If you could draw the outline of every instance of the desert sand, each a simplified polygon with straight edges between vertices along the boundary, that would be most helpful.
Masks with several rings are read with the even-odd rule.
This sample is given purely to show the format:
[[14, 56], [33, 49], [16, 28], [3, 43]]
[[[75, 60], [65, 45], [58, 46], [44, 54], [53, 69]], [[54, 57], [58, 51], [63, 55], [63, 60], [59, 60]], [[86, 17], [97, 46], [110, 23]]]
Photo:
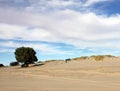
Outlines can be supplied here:
[[0, 68], [0, 91], [120, 91], [120, 57], [115, 57], [107, 58], [107, 57], [102, 61], [96, 61], [92, 59], [74, 60], [69, 61], [71, 62], [66, 63], [63, 61], [57, 61], [49, 62], [43, 65], [39, 66], [30, 67], [26, 68], [21, 68], [20, 66], [14, 67], [8, 67]]

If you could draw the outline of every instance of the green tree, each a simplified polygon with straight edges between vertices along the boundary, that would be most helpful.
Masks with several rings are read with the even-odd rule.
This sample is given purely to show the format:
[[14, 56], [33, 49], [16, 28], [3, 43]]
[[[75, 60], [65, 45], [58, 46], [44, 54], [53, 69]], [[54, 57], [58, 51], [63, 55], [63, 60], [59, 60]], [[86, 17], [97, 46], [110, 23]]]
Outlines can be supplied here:
[[20, 47], [16, 49], [15, 52], [15, 57], [17, 61], [23, 63], [22, 67], [28, 67], [28, 65], [37, 61], [38, 61], [37, 56], [36, 58], [36, 53], [33, 48], [27, 47]]

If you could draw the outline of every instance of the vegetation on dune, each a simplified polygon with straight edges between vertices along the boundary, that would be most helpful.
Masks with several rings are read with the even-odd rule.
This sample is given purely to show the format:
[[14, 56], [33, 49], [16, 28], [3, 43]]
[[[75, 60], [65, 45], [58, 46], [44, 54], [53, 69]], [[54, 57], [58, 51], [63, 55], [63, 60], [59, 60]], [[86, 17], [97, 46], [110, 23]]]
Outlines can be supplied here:
[[90, 58], [87, 56], [80, 56], [82, 57], [73, 58], [73, 60], [82, 60]]
[[103, 61], [105, 57], [110, 57], [108, 58], [112, 57], [116, 57], [115, 56], [109, 55], [94, 55], [90, 57], [94, 59], [97, 61]]
[[70, 58], [66, 59], [65, 60], [66, 64], [69, 60], [70, 61], [72, 60]]
[[102, 56], [109, 57], [114, 57], [116, 56], [110, 55], [104, 55]]
[[[29, 65], [30, 64], [31, 64], [38, 61], [37, 56], [36, 58], [36, 53], [33, 48], [27, 47], [20, 47], [16, 49], [14, 53], [15, 53], [15, 57], [17, 61], [18, 62], [12, 62], [11, 61], [10, 66], [14, 66], [19, 65], [19, 62], [22, 63], [21, 67], [28, 67]], [[103, 61], [105, 57], [114, 57], [116, 56], [108, 55], [95, 55], [91, 56], [90, 57], [88, 56], [83, 56], [71, 59], [70, 58], [68, 59], [63, 60], [67, 63], [67, 61], [76, 60], [86, 60], [87, 58], [87, 60], [92, 58], [93, 59], [97, 61]], [[39, 61], [38, 63], [42, 63], [39, 65], [46, 63], [58, 61], [59, 60], [47, 60], [44, 62]], [[2, 64], [1, 65], [2, 67]]]
[[59, 61], [65, 61], [63, 60], [47, 60], [43, 63], [47, 63]]
[[15, 53], [15, 57], [17, 61], [23, 63], [21, 66], [22, 67], [28, 67], [28, 65], [33, 63], [39, 60], [37, 59], [36, 54], [36, 53], [33, 48], [27, 47], [20, 47], [16, 49], [14, 53]]
[[90, 57], [96, 60], [96, 61], [100, 61], [104, 60], [105, 56], [101, 55], [94, 55]]
[[58, 60], [46, 60], [45, 63], [47, 63], [56, 61]]
[[42, 61], [38, 61], [37, 63], [44, 63]]
[[19, 62], [12, 62], [11, 61], [10, 66], [18, 66], [19, 64]]
[[91, 58], [97, 61], [101, 61], [104, 60], [105, 57], [110, 57], [108, 58], [112, 57], [116, 57], [112, 55], [91, 55], [93, 56], [88, 57], [90, 56], [83, 56], [74, 58], [71, 60], [83, 60]]
[[0, 64], [0, 67], [4, 67], [4, 65], [2, 64]]

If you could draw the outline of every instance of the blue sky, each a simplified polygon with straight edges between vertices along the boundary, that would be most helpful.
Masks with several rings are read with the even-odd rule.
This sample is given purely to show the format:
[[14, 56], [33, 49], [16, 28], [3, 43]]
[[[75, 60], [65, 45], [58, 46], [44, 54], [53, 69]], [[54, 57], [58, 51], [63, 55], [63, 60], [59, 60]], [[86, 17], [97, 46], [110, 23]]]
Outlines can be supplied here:
[[37, 53], [37, 58], [38, 56], [39, 61], [44, 61], [50, 59], [63, 59], [89, 55], [108, 54], [115, 55], [119, 56], [120, 54], [120, 5], [120, 0], [0, 0], [0, 63], [7, 65], [11, 62], [16, 60], [14, 54], [15, 49], [22, 46], [34, 48]]

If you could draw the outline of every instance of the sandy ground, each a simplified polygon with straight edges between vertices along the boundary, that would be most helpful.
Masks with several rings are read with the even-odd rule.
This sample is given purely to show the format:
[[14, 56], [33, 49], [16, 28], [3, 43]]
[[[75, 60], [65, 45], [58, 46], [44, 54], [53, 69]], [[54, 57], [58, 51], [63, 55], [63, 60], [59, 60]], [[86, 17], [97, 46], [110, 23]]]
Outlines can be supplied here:
[[72, 60], [71, 62], [65, 63], [64, 61], [60, 61], [50, 62], [44, 65], [40, 66], [25, 68], [16, 67], [12, 67], [0, 68], [0, 91], [120, 91], [120, 58], [107, 58], [103, 61], [98, 62], [93, 60], [88, 59], [84, 60], [78, 60], [76, 61]]

